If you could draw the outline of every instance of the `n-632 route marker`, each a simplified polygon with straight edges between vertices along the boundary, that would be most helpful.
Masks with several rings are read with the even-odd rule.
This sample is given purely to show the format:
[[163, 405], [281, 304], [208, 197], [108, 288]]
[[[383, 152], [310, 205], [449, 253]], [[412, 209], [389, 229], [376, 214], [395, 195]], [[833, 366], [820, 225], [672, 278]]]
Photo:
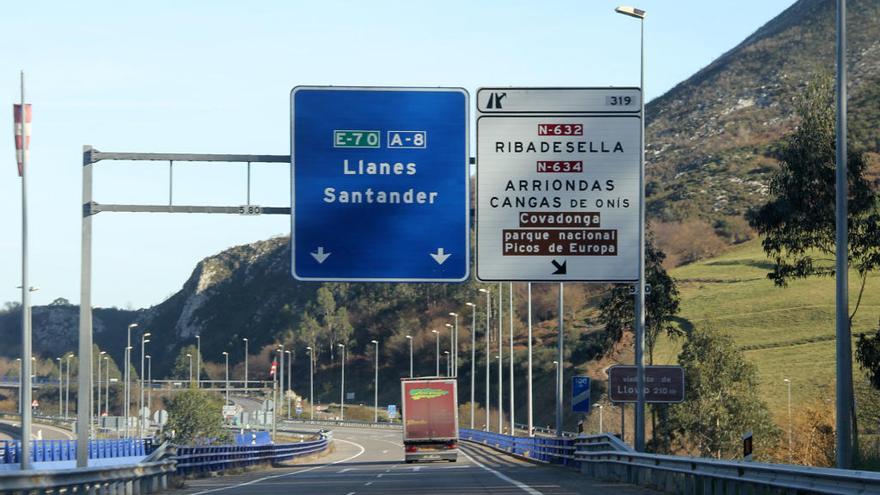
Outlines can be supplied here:
[[627, 282], [638, 280], [639, 172], [640, 134], [640, 91], [633, 88], [483, 88], [478, 91], [477, 152], [477, 278], [487, 281], [602, 281]]
[[292, 178], [292, 272], [296, 279], [314, 281], [459, 282], [469, 277], [469, 206], [468, 93], [459, 88], [298, 87], [291, 92], [292, 137], [291, 142]]

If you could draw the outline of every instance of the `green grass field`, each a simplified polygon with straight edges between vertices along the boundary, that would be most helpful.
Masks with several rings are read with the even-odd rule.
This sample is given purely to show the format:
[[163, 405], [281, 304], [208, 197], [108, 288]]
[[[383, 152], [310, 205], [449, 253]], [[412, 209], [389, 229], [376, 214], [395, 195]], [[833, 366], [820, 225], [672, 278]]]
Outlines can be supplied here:
[[[757, 240], [743, 244], [718, 257], [673, 269], [671, 275], [676, 279], [681, 295], [681, 316], [684, 325], [710, 326], [718, 331], [732, 336], [759, 370], [761, 393], [775, 415], [784, 415], [787, 403], [785, 378], [792, 379], [792, 400], [794, 405], [826, 398], [833, 400], [835, 375], [834, 344], [834, 278], [815, 278], [794, 281], [786, 288], [777, 287], [765, 276], [772, 266]], [[868, 279], [860, 308], [854, 321], [853, 334], [876, 328], [880, 309], [880, 275]], [[662, 364], [675, 362], [679, 347], [678, 342], [661, 339], [655, 351], [655, 363]], [[850, 309], [854, 308], [859, 289], [857, 273], [850, 273]], [[855, 379], [863, 380], [863, 374], [854, 360]]]

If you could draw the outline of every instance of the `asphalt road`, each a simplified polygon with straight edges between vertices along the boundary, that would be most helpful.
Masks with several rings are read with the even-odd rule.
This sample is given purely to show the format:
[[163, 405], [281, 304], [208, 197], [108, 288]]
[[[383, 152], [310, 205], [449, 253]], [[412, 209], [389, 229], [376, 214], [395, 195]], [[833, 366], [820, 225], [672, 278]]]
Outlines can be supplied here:
[[[31, 424], [31, 438], [36, 439], [41, 438], [47, 440], [65, 440], [74, 439], [74, 435], [71, 431], [58, 427], [36, 423]], [[0, 440], [8, 440], [20, 438], [20, 425], [19, 421], [0, 420]]]
[[495, 495], [518, 494], [540, 495], [587, 494], [613, 494], [628, 495], [658, 493], [629, 485], [594, 482], [569, 469], [553, 466], [537, 465], [510, 457], [482, 447], [464, 444], [458, 462], [404, 464], [400, 431], [335, 428], [334, 433], [333, 452], [287, 467], [263, 470], [237, 475], [188, 480], [184, 489], [170, 492], [177, 495], [226, 494], [252, 494], [263, 495], [287, 493], [332, 495], [439, 494], [491, 494]]

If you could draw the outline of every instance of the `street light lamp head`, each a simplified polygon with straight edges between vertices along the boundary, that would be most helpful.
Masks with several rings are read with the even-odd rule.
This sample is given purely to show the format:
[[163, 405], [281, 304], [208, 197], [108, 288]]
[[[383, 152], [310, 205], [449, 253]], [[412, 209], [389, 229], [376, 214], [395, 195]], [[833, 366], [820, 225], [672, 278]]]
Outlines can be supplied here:
[[646, 15], [646, 11], [634, 7], [624, 6], [618, 6], [615, 10], [615, 12], [631, 17], [640, 19], [644, 19]]
[[192, 357], [192, 354], [191, 353], [187, 353], [186, 356], [187, 357]]
[[138, 323], [132, 323], [128, 325], [129, 330], [130, 329], [133, 328], [138, 327]]
[[790, 379], [786, 378], [783, 381], [786, 383], [790, 383]]
[[479, 292], [485, 293], [488, 293], [488, 290], [484, 288], [480, 288], [479, 290], [478, 288]]
[[475, 305], [475, 304], [470, 302], [466, 302], [465, 305], [470, 307], [474, 307]]
[[449, 328], [453, 328], [453, 325], [452, 324], [446, 323], [445, 326]]
[[436, 330], [431, 330], [432, 333], [436, 334], [439, 332]]
[[222, 355], [227, 356], [228, 356], [228, 352], [224, 351], [223, 350]]
[[141, 336], [143, 337], [147, 337], [151, 336], [151, 333], [150, 332], [146, 332]]
[[374, 339], [370, 341], [372, 342], [370, 343], [377, 344], [378, 344], [378, 341]]
[[414, 338], [410, 335], [406, 335], [405, 338], [411, 340]]
[[458, 316], [458, 314], [454, 312], [450, 312], [449, 315], [449, 316], [453, 316], [454, 317]]
[[151, 355], [145, 355], [145, 358], [149, 360], [151, 360]]
[[340, 343], [338, 343], [337, 346], [341, 348], [344, 348], [345, 346], [344, 344]]
[[312, 349], [312, 347], [311, 346], [307, 346], [306, 349], [306, 350], [311, 351]]
[[149, 339], [144, 339], [143, 342], [145, 344], [151, 342], [151, 340]]
[[242, 338], [243, 341], [247, 342], [248, 340], [248, 338]]
[[100, 351], [99, 354], [100, 355], [102, 356], [106, 354], [106, 351]]

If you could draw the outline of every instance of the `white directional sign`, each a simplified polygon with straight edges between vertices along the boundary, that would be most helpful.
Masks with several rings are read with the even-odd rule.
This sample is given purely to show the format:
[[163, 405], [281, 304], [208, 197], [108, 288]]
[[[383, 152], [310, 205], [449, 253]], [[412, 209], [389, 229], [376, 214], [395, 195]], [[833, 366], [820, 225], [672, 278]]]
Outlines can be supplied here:
[[639, 90], [631, 88], [502, 89], [488, 88], [478, 92], [477, 153], [477, 277], [487, 281], [633, 281], [638, 279], [639, 171], [640, 135]]

